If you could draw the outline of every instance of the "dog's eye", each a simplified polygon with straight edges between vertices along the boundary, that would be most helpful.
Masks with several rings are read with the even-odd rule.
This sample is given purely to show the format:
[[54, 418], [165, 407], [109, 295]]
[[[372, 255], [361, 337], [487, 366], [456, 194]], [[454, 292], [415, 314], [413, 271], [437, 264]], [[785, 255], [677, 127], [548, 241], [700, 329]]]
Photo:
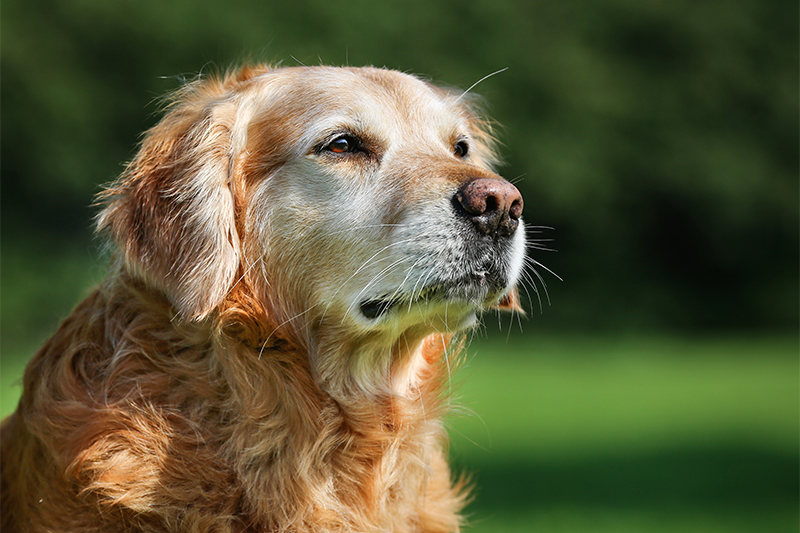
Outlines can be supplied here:
[[369, 137], [347, 132], [341, 132], [332, 134], [315, 147], [312, 152], [319, 156], [325, 155], [335, 161], [348, 161], [355, 158], [361, 162], [365, 162], [379, 160], [381, 154], [377, 150], [377, 145], [375, 141]]
[[454, 153], [457, 157], [462, 158], [466, 157], [469, 151], [469, 147], [466, 141], [460, 141], [455, 144], [454, 149]]
[[339, 154], [355, 152], [358, 147], [358, 142], [354, 137], [347, 135], [343, 135], [332, 140], [326, 147], [327, 150]]

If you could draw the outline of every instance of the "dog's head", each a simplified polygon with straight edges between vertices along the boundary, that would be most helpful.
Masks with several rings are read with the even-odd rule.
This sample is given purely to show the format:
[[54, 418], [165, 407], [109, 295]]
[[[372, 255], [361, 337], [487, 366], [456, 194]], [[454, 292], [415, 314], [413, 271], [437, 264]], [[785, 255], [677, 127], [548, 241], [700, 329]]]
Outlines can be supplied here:
[[492, 171], [494, 157], [485, 122], [477, 116], [464, 95], [437, 87], [406, 74], [374, 68], [269, 68], [260, 66], [217, 79], [194, 82], [179, 92], [165, 117], [145, 136], [140, 151], [120, 178], [104, 195], [99, 224], [117, 243], [129, 271], [165, 293], [181, 317], [198, 320], [215, 313], [234, 287], [244, 283], [277, 325], [302, 323], [312, 329], [327, 323], [352, 333], [455, 330], [468, 326], [482, 309], [517, 306], [515, 288], [522, 268], [525, 243], [521, 215], [523, 204], [519, 191]]

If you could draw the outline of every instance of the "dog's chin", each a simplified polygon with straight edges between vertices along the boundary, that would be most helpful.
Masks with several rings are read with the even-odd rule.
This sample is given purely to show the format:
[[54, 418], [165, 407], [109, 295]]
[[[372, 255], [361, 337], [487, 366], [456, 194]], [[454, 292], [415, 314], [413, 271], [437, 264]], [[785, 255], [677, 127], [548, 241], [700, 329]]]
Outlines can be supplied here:
[[449, 331], [455, 331], [471, 327], [476, 322], [478, 313], [482, 310], [490, 307], [500, 299], [507, 289], [496, 277], [484, 272], [475, 272], [456, 280], [431, 284], [412, 294], [395, 293], [366, 298], [359, 303], [359, 311], [364, 320], [375, 326], [387, 325], [396, 322], [406, 322], [415, 318], [431, 323], [436, 322]]

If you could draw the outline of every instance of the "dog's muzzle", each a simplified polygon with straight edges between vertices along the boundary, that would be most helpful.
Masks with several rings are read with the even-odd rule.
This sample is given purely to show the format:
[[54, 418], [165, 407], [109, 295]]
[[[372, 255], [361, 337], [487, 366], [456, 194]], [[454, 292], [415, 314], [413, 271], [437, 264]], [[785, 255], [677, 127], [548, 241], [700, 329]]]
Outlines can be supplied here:
[[[370, 320], [376, 320], [396, 309], [438, 301], [454, 301], [471, 302], [478, 307], [507, 290], [508, 277], [505, 254], [511, 253], [510, 243], [518, 229], [523, 208], [522, 196], [516, 187], [503, 179], [482, 177], [468, 180], [460, 186], [452, 199], [455, 215], [470, 222], [463, 229], [474, 236], [467, 237], [468, 247], [474, 254], [467, 254], [464, 263], [452, 272], [442, 272], [442, 276], [433, 276], [425, 286], [413, 294], [395, 294], [365, 299], [359, 304], [361, 315]], [[463, 273], [453, 278], [454, 271], [461, 269]]]

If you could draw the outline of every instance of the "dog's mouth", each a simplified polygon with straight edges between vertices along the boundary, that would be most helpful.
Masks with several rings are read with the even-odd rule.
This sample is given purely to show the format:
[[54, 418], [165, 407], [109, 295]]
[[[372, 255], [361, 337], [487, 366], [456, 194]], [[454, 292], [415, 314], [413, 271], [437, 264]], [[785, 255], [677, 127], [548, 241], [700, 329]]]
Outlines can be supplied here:
[[363, 316], [370, 320], [376, 320], [394, 312], [401, 312], [405, 309], [410, 310], [420, 306], [424, 307], [439, 303], [460, 302], [476, 309], [497, 297], [506, 288], [498, 275], [485, 271], [476, 271], [456, 280], [432, 284], [410, 295], [400, 294], [395, 294], [366, 299], [360, 303], [360, 310]]
[[402, 302], [398, 299], [372, 299], [363, 301], [360, 305], [360, 311], [368, 320], [375, 320], [386, 314], [394, 308], [398, 307]]
[[438, 295], [441, 291], [441, 286], [431, 286], [417, 293], [412, 297], [406, 297], [399, 295], [387, 295], [382, 297], [371, 299], [367, 299], [360, 304], [360, 310], [365, 317], [371, 320], [377, 319], [389, 313], [394, 310], [399, 310], [403, 308], [412, 308], [416, 305], [426, 305], [433, 301], [442, 299]]

